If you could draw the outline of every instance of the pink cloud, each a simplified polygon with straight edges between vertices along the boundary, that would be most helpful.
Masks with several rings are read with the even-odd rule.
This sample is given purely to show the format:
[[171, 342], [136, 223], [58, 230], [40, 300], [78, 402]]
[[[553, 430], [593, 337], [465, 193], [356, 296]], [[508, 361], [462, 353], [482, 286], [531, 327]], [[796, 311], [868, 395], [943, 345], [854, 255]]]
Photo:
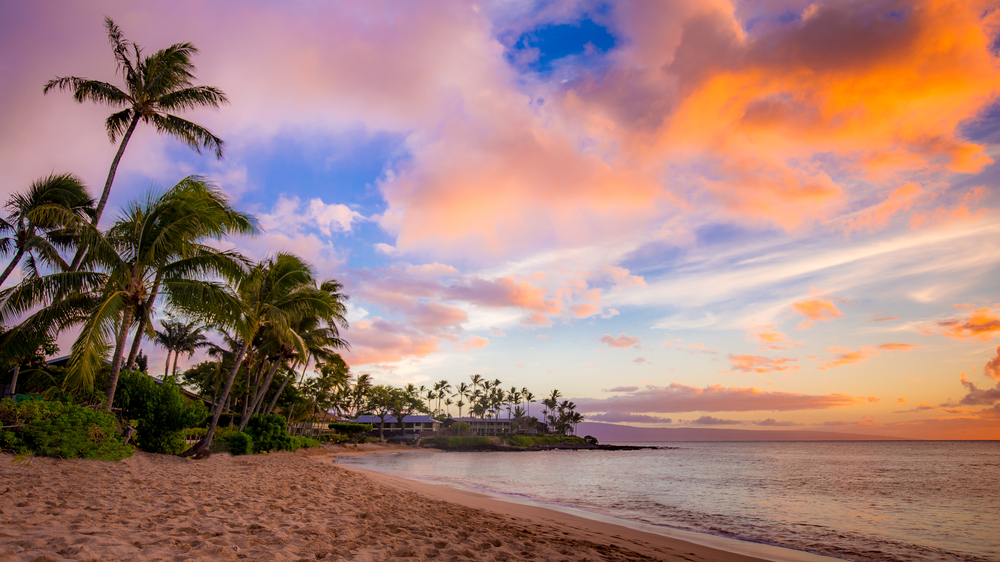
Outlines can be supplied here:
[[996, 352], [996, 356], [988, 361], [984, 367], [984, 375], [990, 378], [1000, 381], [1000, 346], [998, 346]]
[[352, 323], [348, 336], [353, 349], [343, 354], [346, 361], [353, 366], [369, 364], [398, 362], [410, 358], [420, 358], [439, 351], [438, 346], [442, 338], [434, 335], [418, 331], [396, 322], [388, 321], [377, 317]]
[[732, 371], [751, 372], [761, 374], [784, 371], [790, 369], [794, 371], [799, 369], [799, 365], [793, 364], [798, 360], [793, 358], [769, 358], [750, 354], [738, 355], [730, 354], [729, 359], [731, 363], [731, 367]]
[[461, 344], [455, 346], [456, 349], [463, 351], [467, 351], [481, 349], [485, 347], [489, 344], [489, 339], [473, 335], [469, 335]]
[[598, 340], [609, 347], [621, 349], [627, 349], [634, 346], [637, 349], [641, 349], [641, 338], [637, 336], [629, 336], [623, 332], [619, 336], [615, 337], [608, 334], [604, 335]]
[[854, 396], [843, 394], [812, 395], [775, 391], [764, 391], [752, 388], [725, 387], [720, 384], [701, 388], [675, 383], [665, 387], [648, 385], [643, 389], [603, 399], [573, 398], [581, 412], [630, 412], [653, 413], [705, 412], [786, 411], [824, 409], [871, 403], [878, 398]]
[[841, 224], [847, 236], [853, 231], [871, 231], [884, 227], [892, 216], [898, 212], [910, 208], [916, 201], [919, 196], [925, 192], [915, 183], [907, 183], [894, 191], [883, 201], [869, 208], [852, 218], [844, 219]]

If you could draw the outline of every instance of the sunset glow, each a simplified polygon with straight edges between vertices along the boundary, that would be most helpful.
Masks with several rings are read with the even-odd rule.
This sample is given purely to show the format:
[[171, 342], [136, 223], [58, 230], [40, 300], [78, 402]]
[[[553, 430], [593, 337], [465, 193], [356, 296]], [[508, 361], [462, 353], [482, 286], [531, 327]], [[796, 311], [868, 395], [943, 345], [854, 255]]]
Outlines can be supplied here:
[[[224, 160], [194, 152], [172, 138], [138, 129], [122, 161], [104, 222], [126, 201], [195, 173], [205, 176], [261, 221], [263, 236], [231, 242], [252, 259], [291, 250], [315, 266], [322, 278], [340, 279], [350, 297], [347, 361], [354, 372], [388, 384], [466, 381], [472, 373], [544, 394], [557, 387], [588, 420], [648, 427], [724, 427], [732, 429], [803, 429], [926, 439], [1000, 439], [1000, 9], [990, 0], [758, 1], [560, 2], [208, 3], [149, 5], [113, 0], [100, 3], [7, 2], [0, 9], [0, 176], [4, 199], [47, 173], [74, 172], [99, 191], [116, 148], [104, 133], [108, 108], [41, 91], [48, 79], [72, 74], [114, 82], [114, 62], [101, 26], [105, 14], [151, 51], [181, 40], [197, 45], [198, 79], [223, 89], [231, 104], [189, 114], [227, 142]], [[145, 345], [151, 365], [163, 365], [164, 351]], [[67, 354], [73, 338], [68, 333], [58, 343]]]

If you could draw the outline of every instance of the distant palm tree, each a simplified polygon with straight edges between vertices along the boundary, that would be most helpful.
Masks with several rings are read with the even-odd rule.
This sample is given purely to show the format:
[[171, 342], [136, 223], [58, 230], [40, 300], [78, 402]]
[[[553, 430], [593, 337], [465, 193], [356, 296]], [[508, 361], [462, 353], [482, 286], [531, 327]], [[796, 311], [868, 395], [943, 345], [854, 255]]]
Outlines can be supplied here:
[[47, 212], [52, 210], [68, 212], [82, 218], [88, 218], [93, 212], [93, 202], [81, 180], [72, 174], [49, 175], [32, 183], [26, 192], [12, 195], [6, 205], [8, 212], [6, 219], [0, 219], [0, 234], [10, 234], [0, 239], [0, 255], [14, 254], [0, 277], [0, 286], [4, 283], [25, 255], [35, 253], [44, 261], [64, 271], [70, 267], [59, 255], [59, 250], [73, 245], [74, 237], [67, 234], [65, 221], [58, 218], [61, 212]]
[[462, 382], [456, 387], [455, 392], [451, 397], [460, 397], [460, 399], [457, 403], [459, 410], [459, 417], [462, 418], [462, 408], [465, 404], [464, 400], [469, 396], [471, 389], [467, 383]]
[[526, 408], [526, 416], [530, 418], [530, 403], [535, 401], [535, 395], [529, 391], [525, 386], [522, 391], [522, 397], [524, 401]]
[[192, 322], [182, 325], [175, 351], [170, 380], [176, 382], [177, 366], [178, 359], [181, 353], [186, 353], [189, 359], [196, 351], [199, 347], [206, 347], [208, 343], [203, 332], [203, 327], [197, 326], [195, 322]]
[[[129, 140], [140, 121], [154, 126], [157, 131], [178, 138], [200, 153], [201, 148], [213, 150], [219, 159], [223, 154], [223, 141], [201, 126], [176, 116], [173, 112], [201, 107], [217, 108], [228, 101], [224, 93], [216, 87], [193, 85], [195, 67], [190, 58], [199, 51], [190, 43], [177, 43], [148, 56], [144, 56], [141, 47], [125, 39], [117, 25], [110, 18], [105, 17], [105, 25], [119, 72], [125, 82], [125, 90], [106, 82], [73, 76], [59, 77], [46, 82], [43, 92], [48, 93], [51, 89], [72, 90], [75, 100], [81, 103], [87, 100], [122, 108], [108, 117], [105, 123], [109, 139], [113, 143], [121, 136], [121, 142], [112, 163], [102, 194], [92, 220], [93, 225], [97, 225], [104, 211], [119, 162]], [[74, 269], [80, 260], [74, 258]]]

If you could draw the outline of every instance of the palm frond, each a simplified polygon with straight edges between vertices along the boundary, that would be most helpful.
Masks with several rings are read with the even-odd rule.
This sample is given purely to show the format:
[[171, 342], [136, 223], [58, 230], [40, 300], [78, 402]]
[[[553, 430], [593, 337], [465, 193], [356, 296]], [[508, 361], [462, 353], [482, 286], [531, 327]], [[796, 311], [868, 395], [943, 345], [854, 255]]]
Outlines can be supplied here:
[[169, 112], [188, 109], [196, 109], [202, 107], [208, 107], [217, 108], [229, 101], [225, 94], [219, 89], [211, 86], [194, 86], [167, 93], [159, 97], [157, 104], [161, 110]]
[[194, 123], [170, 114], [163, 115], [154, 114], [148, 117], [158, 132], [169, 134], [179, 139], [200, 154], [202, 148], [213, 150], [218, 159], [222, 159], [224, 147], [224, 141], [203, 127]]
[[72, 90], [74, 98], [77, 102], [81, 103], [88, 100], [114, 106], [127, 104], [133, 101], [131, 97], [110, 83], [73, 76], [54, 78], [46, 83], [42, 93], [48, 93], [50, 89]]

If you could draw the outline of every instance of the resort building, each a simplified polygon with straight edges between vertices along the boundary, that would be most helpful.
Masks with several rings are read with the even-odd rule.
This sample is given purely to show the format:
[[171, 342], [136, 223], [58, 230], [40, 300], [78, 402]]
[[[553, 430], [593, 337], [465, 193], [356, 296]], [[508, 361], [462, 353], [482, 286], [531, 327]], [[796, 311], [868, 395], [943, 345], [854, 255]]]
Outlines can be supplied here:
[[[426, 435], [432, 433], [437, 433], [441, 427], [441, 422], [426, 415], [410, 415], [403, 418], [404, 423], [403, 434], [415, 434]], [[353, 423], [371, 424], [377, 433], [381, 419], [379, 416], [363, 415], [349, 421]], [[400, 432], [399, 424], [395, 417], [388, 415], [384, 417], [384, 432]]]
[[460, 417], [456, 418], [448, 418], [445, 423], [446, 429], [454, 429], [454, 425], [460, 422], [466, 422], [471, 428], [470, 435], [479, 436], [488, 436], [510, 434], [516, 422], [514, 420], [470, 417]]

